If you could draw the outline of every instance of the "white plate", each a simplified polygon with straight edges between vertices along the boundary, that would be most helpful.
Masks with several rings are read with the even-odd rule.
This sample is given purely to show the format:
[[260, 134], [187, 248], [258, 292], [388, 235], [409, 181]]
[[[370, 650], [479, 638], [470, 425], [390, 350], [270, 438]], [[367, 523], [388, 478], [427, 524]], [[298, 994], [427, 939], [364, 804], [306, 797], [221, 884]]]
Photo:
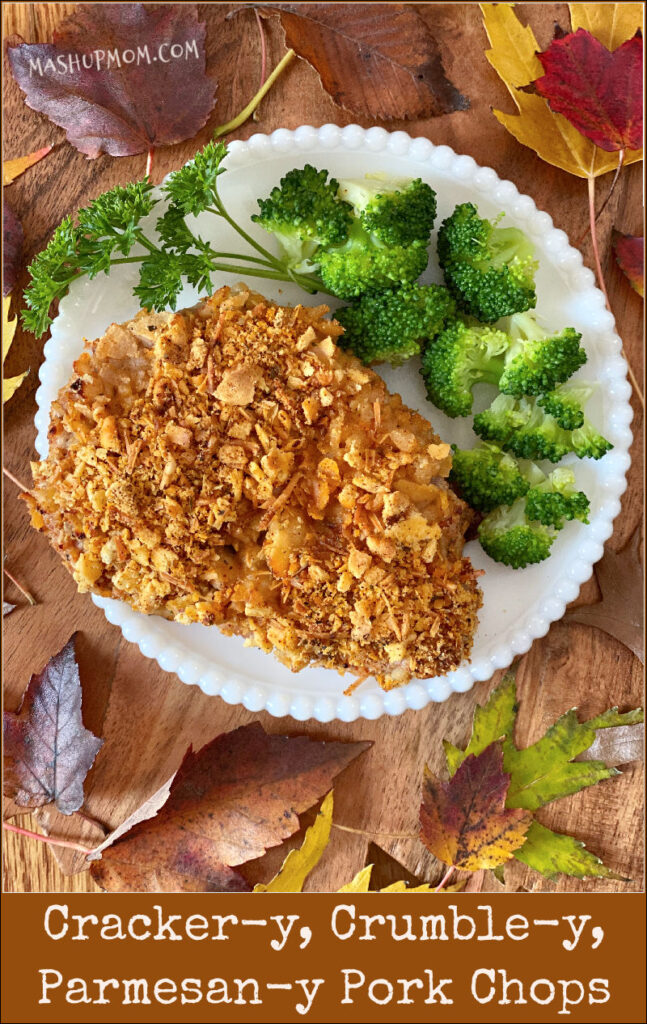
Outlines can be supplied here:
[[[374, 127], [326, 125], [318, 129], [305, 125], [293, 131], [281, 130], [230, 144], [226, 174], [220, 178], [221, 192], [234, 217], [268, 245], [268, 237], [249, 222], [259, 196], [265, 196], [285, 172], [308, 161], [339, 178], [380, 170], [398, 176], [423, 177], [438, 193], [438, 224], [459, 202], [474, 200], [485, 217], [505, 211], [507, 224], [516, 224], [532, 238], [539, 255], [537, 315], [552, 328], [571, 325], [581, 331], [589, 359], [579, 376], [601, 382], [591, 408], [592, 419], [615, 446], [600, 462], [576, 460], [578, 481], [591, 499], [591, 525], [570, 524], [560, 533], [547, 562], [517, 572], [493, 563], [474, 541], [465, 549], [477, 567], [487, 570], [481, 582], [485, 598], [471, 660], [443, 678], [415, 681], [385, 694], [374, 681], [365, 682], [350, 698], [343, 695], [346, 680], [333, 671], [313, 667], [294, 675], [271, 656], [244, 646], [242, 639], [223, 637], [216, 628], [175, 623], [135, 612], [125, 603], [93, 597], [109, 619], [145, 654], [186, 682], [252, 710], [322, 721], [377, 717], [444, 700], [454, 691], [465, 691], [525, 651], [560, 618], [601, 555], [625, 488], [631, 438], [630, 388], [613, 318], [579, 252], [569, 246], [565, 232], [554, 228], [549, 214], [538, 211], [532, 199], [471, 158], [423, 139]], [[79, 279], [64, 299], [45, 348], [37, 400], [37, 452], [45, 457], [50, 404], [61, 386], [65, 384], [86, 337], [99, 337], [112, 321], [125, 321], [138, 310], [131, 289], [137, 270], [127, 264], [96, 280]], [[469, 447], [475, 442], [470, 420], [448, 420], [425, 399], [417, 358], [400, 368], [381, 371], [389, 387], [430, 420], [442, 438]], [[226, 248], [240, 240], [209, 213], [199, 218], [200, 234]], [[303, 301], [303, 293], [295, 286], [250, 280], [263, 293], [286, 302]], [[199, 296], [189, 287], [180, 296], [178, 308], [192, 304]], [[442, 280], [439, 270], [429, 268], [427, 280]], [[485, 389], [477, 398], [481, 407], [491, 400]], [[216, 285], [236, 280], [223, 275]]]

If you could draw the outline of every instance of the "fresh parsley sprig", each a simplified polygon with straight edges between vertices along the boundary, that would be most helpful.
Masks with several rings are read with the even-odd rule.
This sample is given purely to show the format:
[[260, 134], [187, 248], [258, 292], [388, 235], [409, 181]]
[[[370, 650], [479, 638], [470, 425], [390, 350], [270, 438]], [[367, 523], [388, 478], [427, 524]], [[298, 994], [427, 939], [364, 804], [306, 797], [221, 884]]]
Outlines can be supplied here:
[[[69, 216], [60, 224], [46, 248], [33, 259], [29, 267], [31, 280], [25, 292], [26, 308], [22, 315], [24, 326], [38, 337], [47, 331], [52, 321], [53, 305], [65, 295], [73, 281], [83, 276], [95, 277], [100, 273], [108, 273], [112, 266], [128, 263], [140, 263], [139, 282], [133, 290], [143, 306], [160, 311], [168, 308], [175, 309], [178, 296], [186, 280], [203, 292], [212, 290], [212, 274], [224, 272], [281, 281], [294, 281], [308, 292], [325, 291], [318, 277], [311, 273], [296, 273], [282, 260], [264, 248], [231, 217], [218, 192], [218, 178], [225, 170], [222, 164], [228, 150], [223, 143], [211, 142], [189, 164], [172, 174], [162, 190], [168, 201], [167, 208], [156, 224], [157, 237], [151, 237], [140, 223], [150, 215], [160, 200], [153, 195], [153, 187], [147, 179], [111, 189], [79, 211], [76, 225]], [[226, 221], [250, 247], [251, 252], [235, 253], [218, 251], [193, 231], [185, 219], [207, 211]]]

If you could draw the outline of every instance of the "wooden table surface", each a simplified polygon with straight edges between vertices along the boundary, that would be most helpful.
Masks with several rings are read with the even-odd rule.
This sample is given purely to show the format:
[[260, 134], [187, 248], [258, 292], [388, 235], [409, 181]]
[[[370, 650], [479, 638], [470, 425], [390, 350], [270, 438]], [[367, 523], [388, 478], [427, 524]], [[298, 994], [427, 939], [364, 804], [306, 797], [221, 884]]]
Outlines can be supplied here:
[[[336, 821], [371, 833], [415, 833], [423, 762], [442, 773], [441, 737], [464, 743], [475, 704], [482, 702], [501, 675], [439, 705], [376, 721], [303, 723], [248, 712], [186, 686], [140, 654], [74, 584], [45, 540], [33, 531], [13, 485], [5, 481], [5, 549], [9, 565], [39, 599], [32, 609], [9, 583], [5, 598], [20, 605], [5, 621], [5, 706], [14, 709], [29, 678], [77, 629], [85, 724], [106, 741], [86, 782], [86, 812], [113, 828], [173, 773], [188, 744], [198, 747], [220, 732], [257, 719], [269, 731], [304, 732], [320, 738], [373, 739], [373, 749], [349, 769], [336, 789]], [[511, 110], [511, 100], [484, 56], [486, 41], [477, 3], [419, 5], [439, 39], [449, 77], [472, 102], [468, 110], [430, 120], [388, 124], [448, 145], [492, 167], [534, 198], [574, 240], [587, 226], [586, 183], [552, 167], [518, 144], [491, 115], [490, 106]], [[591, 627], [556, 622], [522, 660], [517, 677], [521, 703], [517, 740], [532, 743], [559, 714], [576, 704], [587, 718], [614, 704], [624, 709], [641, 704], [642, 666], [621, 643]], [[51, 142], [57, 149], [11, 185], [10, 199], [25, 228], [27, 258], [42, 248], [59, 220], [108, 188], [144, 175], [145, 156], [89, 161], [65, 142], [63, 132], [30, 108], [5, 67], [5, 159], [25, 154]], [[553, 885], [513, 861], [510, 888], [613, 891], [642, 888], [642, 765], [632, 764], [616, 779], [560, 801], [539, 813], [544, 824], [572, 833], [632, 883], [559, 881]], [[236, 4], [199, 4], [207, 28], [207, 69], [220, 80], [210, 128], [237, 113], [256, 90], [259, 76], [259, 40], [251, 11], [227, 22], [225, 16]], [[629, 357], [638, 376], [642, 357], [641, 301], [619, 272], [609, 251], [610, 228], [641, 233], [641, 165], [627, 168], [599, 224], [599, 236], [612, 307]], [[257, 123], [248, 123], [236, 137], [302, 124], [347, 123], [358, 120], [334, 105], [320, 86], [316, 73], [302, 61], [294, 61], [262, 104]], [[5, 410], [4, 464], [26, 482], [34, 452], [34, 396], [43, 343], [19, 331], [4, 369], [7, 376], [30, 366], [29, 377]], [[63, 875], [50, 848], [11, 834], [6, 841], [6, 888], [12, 891], [93, 891], [89, 874]], [[335, 890], [366, 863], [371, 837], [334, 831], [330, 847], [308, 884], [310, 889]], [[642, 518], [642, 417], [635, 402], [633, 464], [609, 548], [620, 550]], [[28, 42], [45, 41], [74, 4], [4, 4], [5, 34], [17, 32]], [[441, 865], [416, 841], [379, 837], [372, 841], [420, 878], [438, 879]], [[518, 6], [521, 17], [531, 20], [542, 46], [549, 45], [554, 19], [568, 26], [565, 3]], [[183, 164], [210, 136], [209, 124], [195, 139], [155, 153], [154, 181]], [[271, 66], [285, 52], [279, 27], [271, 22], [267, 30]], [[599, 592], [594, 578], [582, 587], [578, 603], [596, 602]], [[582, 243], [585, 260], [592, 266], [589, 241]], [[475, 886], [495, 885], [487, 877], [474, 879]], [[603, 196], [609, 177], [598, 185]], [[66, 827], [79, 830], [77, 819]]]

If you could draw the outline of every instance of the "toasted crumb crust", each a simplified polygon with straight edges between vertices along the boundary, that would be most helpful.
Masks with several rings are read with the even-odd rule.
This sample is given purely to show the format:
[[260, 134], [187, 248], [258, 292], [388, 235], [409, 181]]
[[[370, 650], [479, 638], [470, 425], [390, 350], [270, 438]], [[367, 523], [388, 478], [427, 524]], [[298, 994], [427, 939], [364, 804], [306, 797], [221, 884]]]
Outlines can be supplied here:
[[481, 596], [470, 561], [461, 557], [469, 511], [445, 484], [451, 463], [450, 449], [434, 433], [429, 423], [388, 392], [381, 378], [334, 345], [343, 328], [324, 317], [328, 308], [280, 307], [241, 286], [239, 291], [222, 288], [210, 299], [180, 314], [143, 312], [88, 345], [74, 365], [74, 375], [52, 406], [49, 457], [32, 465], [35, 488], [26, 499], [34, 527], [47, 534], [82, 590], [124, 600], [140, 611], [218, 627], [276, 655], [295, 672], [311, 663], [375, 678], [385, 688], [451, 671], [470, 653]]

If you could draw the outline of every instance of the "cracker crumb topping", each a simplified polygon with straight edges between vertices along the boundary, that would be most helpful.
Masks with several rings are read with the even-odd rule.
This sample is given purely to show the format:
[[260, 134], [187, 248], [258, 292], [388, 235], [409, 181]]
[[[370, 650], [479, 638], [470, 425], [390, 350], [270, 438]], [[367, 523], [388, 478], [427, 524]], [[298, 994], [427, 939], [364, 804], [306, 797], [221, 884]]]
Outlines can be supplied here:
[[335, 346], [342, 327], [326, 317], [327, 307], [282, 307], [243, 287], [220, 289], [213, 297], [182, 313], [140, 313], [128, 323], [111, 326], [102, 338], [88, 344], [52, 408], [47, 459], [33, 464], [34, 492], [25, 496], [35, 528], [46, 533], [81, 589], [126, 601], [137, 610], [187, 623], [214, 625], [276, 655], [294, 671], [315, 663], [364, 678], [373, 674], [384, 688], [449, 672], [469, 655], [481, 600], [475, 571], [462, 552], [470, 512], [446, 484], [452, 454], [425, 419], [388, 392], [381, 378]]

